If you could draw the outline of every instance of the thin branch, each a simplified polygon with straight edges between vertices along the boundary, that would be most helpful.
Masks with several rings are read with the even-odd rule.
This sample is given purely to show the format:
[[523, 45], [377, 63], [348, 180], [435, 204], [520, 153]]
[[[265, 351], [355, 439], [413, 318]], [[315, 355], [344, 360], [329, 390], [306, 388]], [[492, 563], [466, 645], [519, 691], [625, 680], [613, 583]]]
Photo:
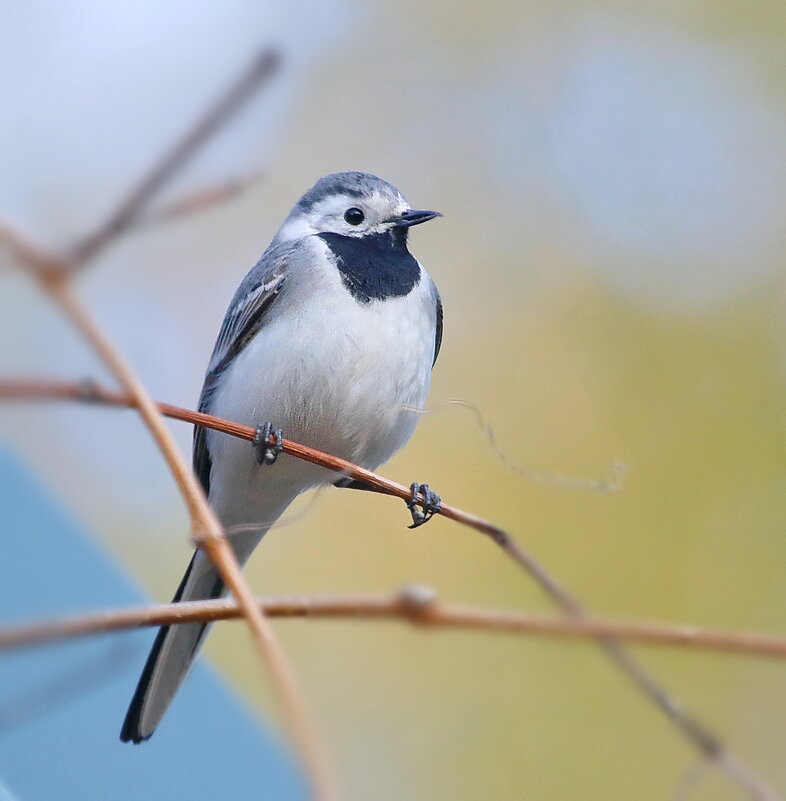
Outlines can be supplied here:
[[270, 624], [257, 604], [218, 519], [208, 504], [205, 496], [193, 473], [181, 455], [160, 411], [130, 367], [110, 342], [72, 291], [67, 273], [49, 274], [40, 281], [43, 288], [62, 309], [129, 393], [128, 397], [143, 419], [166, 461], [188, 508], [194, 541], [204, 549], [215, 565], [225, 583], [242, 608], [263, 661], [267, 665], [300, 750], [317, 799], [333, 799], [325, 755], [307, 712], [303, 697], [285, 653]]
[[[98, 230], [80, 243], [66, 256], [46, 254], [16, 232], [14, 228], [0, 223], [0, 240], [16, 258], [40, 279], [42, 285], [68, 312], [90, 339], [90, 330], [103, 339], [103, 344], [93, 337], [93, 343], [132, 395], [104, 401], [138, 408], [162, 448], [168, 432], [151, 400], [60, 278], [79, 269], [136, 222], [151, 199], [275, 69], [278, 57], [269, 51], [260, 55], [248, 70], [157, 165]], [[280, 647], [255, 603], [219, 526], [197, 486], [195, 495], [182, 490], [194, 518], [194, 535], [204, 537], [203, 546], [219, 567], [233, 576], [224, 578], [247, 613], [248, 620], [257, 633], [257, 643], [266, 650], [274, 675], [278, 675], [279, 687], [317, 792], [328, 785], [321, 753]], [[704, 756], [713, 760], [757, 801], [769, 801], [776, 797], [748, 767], [735, 758], [713, 734], [678, 705], [640, 664], [615, 639], [597, 634], [598, 643], [626, 677], [662, 710]], [[550, 575], [501, 528], [457, 508], [443, 504], [440, 514], [486, 535], [535, 580], [542, 589], [569, 618], [584, 621], [587, 614], [580, 601]], [[384, 493], [408, 500], [410, 490], [350, 463], [287, 440], [283, 449], [292, 455], [350, 476]], [[159, 409], [170, 416], [251, 440], [254, 433], [250, 428], [162, 404]], [[182, 470], [172, 470], [181, 487], [196, 485], [191, 475], [178, 477]], [[77, 386], [75, 394], [65, 395], [83, 400], [101, 400], [95, 394], [91, 399]]]
[[[197, 188], [150, 212], [141, 212], [129, 222], [126, 231], [134, 231], [170, 222], [206, 211], [237, 198], [259, 183], [266, 175], [259, 171], [221, 182]], [[74, 268], [70, 256], [43, 250], [15, 226], [0, 219], [0, 244], [17, 263], [22, 264], [33, 273], [58, 275]]]
[[37, 273], [58, 272], [67, 269], [67, 262], [56, 255], [47, 252], [42, 249], [27, 236], [20, 231], [18, 227], [4, 220], [0, 220], [0, 248], [4, 248], [17, 263], [24, 265], [27, 270]]
[[76, 246], [72, 259], [75, 270], [82, 267], [131, 226], [156, 193], [173, 178], [196, 153], [243, 105], [275, 72], [280, 62], [278, 51], [269, 48], [257, 54], [243, 72], [187, 131], [177, 143], [166, 153], [134, 188], [100, 227]]
[[262, 180], [265, 174], [260, 171], [215, 184], [198, 188], [153, 211], [137, 216], [129, 225], [129, 231], [170, 222], [178, 219], [205, 211], [234, 199], [243, 194]]
[[[750, 768], [731, 754], [723, 743], [700, 722], [682, 708], [635, 659], [611, 636], [599, 632], [595, 635], [599, 645], [623, 674], [666, 715], [704, 757], [713, 761], [733, 780], [742, 786], [755, 801], [773, 801], [779, 797], [753, 773]], [[490, 537], [500, 548], [535, 580], [545, 593], [566, 616], [579, 624], [586, 623], [587, 613], [582, 604], [555, 579], [503, 529], [479, 517], [444, 503], [439, 514]], [[91, 382], [79, 384], [26, 381], [0, 381], [0, 399], [66, 399], [101, 403], [132, 408], [135, 404], [129, 396], [109, 391]], [[347, 461], [284, 438], [283, 451], [288, 454], [355, 479], [373, 487], [381, 493], [408, 500], [411, 489]], [[206, 414], [159, 402], [158, 409], [166, 416], [219, 431], [251, 441], [256, 432], [252, 428]]]
[[285, 654], [263, 612], [256, 603], [218, 520], [208, 505], [200, 486], [180, 454], [157, 408], [129, 366], [109, 341], [71, 290], [68, 279], [135, 223], [155, 195], [274, 73], [279, 61], [277, 51], [269, 49], [257, 55], [251, 64], [208, 110], [156, 164], [101, 226], [68, 253], [48, 253], [18, 233], [14, 226], [0, 223], [0, 241], [17, 261], [38, 279], [40, 286], [66, 313], [128, 392], [167, 462], [189, 510], [193, 537], [213, 561], [229, 590], [238, 600], [264, 661], [269, 669], [316, 799], [326, 801], [336, 797], [323, 749], [307, 713], [305, 703]]
[[[716, 629], [660, 622], [630, 621], [593, 617], [577, 619], [441, 603], [433, 589], [421, 585], [405, 586], [395, 595], [319, 596], [304, 595], [259, 597], [254, 600], [268, 617], [358, 620], [403, 620], [424, 626], [563, 638], [593, 639], [604, 637], [641, 644], [680, 647], [778, 659], [786, 659], [786, 636]], [[219, 599], [107, 610], [21, 624], [0, 628], [0, 650], [27, 647], [44, 643], [132, 628], [200, 622], [215, 622], [242, 617], [243, 612], [234, 599]]]

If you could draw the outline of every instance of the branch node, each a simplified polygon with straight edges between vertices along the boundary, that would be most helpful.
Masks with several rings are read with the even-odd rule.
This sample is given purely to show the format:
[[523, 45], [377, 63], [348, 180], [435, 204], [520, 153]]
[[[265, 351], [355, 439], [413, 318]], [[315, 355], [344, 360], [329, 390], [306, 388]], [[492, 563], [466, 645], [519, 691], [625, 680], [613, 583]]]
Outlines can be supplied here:
[[92, 403], [98, 403], [102, 401], [100, 385], [93, 379], [89, 377], [82, 377], [77, 383], [77, 396], [80, 401]]
[[487, 535], [498, 545], [504, 548], [508, 546], [511, 540], [510, 535], [504, 530], [496, 526], [487, 526], [484, 530]]
[[438, 595], [435, 589], [427, 585], [416, 583], [409, 583], [400, 588], [397, 599], [403, 614], [412, 621], [421, 622], [428, 618], [438, 600]]
[[[549, 632], [562, 635], [570, 631], [593, 637], [623, 675], [681, 731], [704, 758], [710, 760], [755, 801], [777, 801], [777, 796], [752, 770], [725, 747], [724, 743], [678, 705], [674, 700], [618, 641], [624, 639], [685, 645], [701, 645], [722, 650], [755, 653], [768, 656], [786, 656], [786, 638], [746, 633], [703, 631], [694, 627], [638, 626], [611, 624], [589, 619], [585, 608], [505, 531], [486, 520], [443, 504], [441, 515], [482, 533], [498, 545], [521, 568], [529, 573], [565, 616], [559, 625], [541, 620], [516, 619], [496, 612], [482, 617], [482, 622], [467, 610], [453, 610], [438, 603], [435, 591], [422, 585], [408, 585], [383, 605], [373, 604], [371, 614], [383, 618], [391, 611], [417, 625], [464, 625], [505, 630]], [[338, 473], [381, 492], [407, 501], [411, 495], [407, 488], [341, 459], [289, 440], [282, 443], [286, 453]], [[0, 399], [47, 398], [79, 399], [79, 389], [73, 383], [0, 380]], [[161, 414], [251, 441], [255, 429], [209, 415], [160, 403], [157, 407]], [[68, 285], [64, 283], [56, 294], [97, 343], [104, 345], [67, 291]], [[203, 531], [195, 534], [206, 536], [200, 546], [209, 552], [225, 549], [231, 554], [231, 547], [220, 537], [221, 529], [211, 530], [209, 513]], [[133, 395], [110, 391], [99, 386], [96, 390], [100, 401], [120, 407], [133, 407], [137, 402]], [[275, 614], [323, 614], [318, 607], [285, 605], [292, 612], [280, 613], [281, 605], [268, 611]], [[34, 636], [12, 632], [0, 638], [0, 647], [9, 647], [8, 643], [35, 641]], [[325, 608], [357, 614], [358, 603], [336, 605], [332, 600]], [[239, 606], [247, 615], [255, 600], [247, 596]], [[295, 696], [295, 713], [302, 723], [302, 710]], [[0, 245], [3, 239], [3, 227], [0, 219]], [[156, 618], [157, 625], [172, 621]]]

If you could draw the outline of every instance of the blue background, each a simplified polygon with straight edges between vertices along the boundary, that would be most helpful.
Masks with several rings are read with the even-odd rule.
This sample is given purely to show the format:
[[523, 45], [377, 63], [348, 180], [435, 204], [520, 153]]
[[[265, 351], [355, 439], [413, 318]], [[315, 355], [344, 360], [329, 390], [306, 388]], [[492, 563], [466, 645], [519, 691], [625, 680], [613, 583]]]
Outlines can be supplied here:
[[[131, 799], [302, 799], [305, 793], [289, 755], [279, 742], [251, 715], [212, 670], [198, 663], [153, 739], [137, 747], [120, 743], [118, 738], [121, 722], [154, 633], [149, 628], [0, 653], [0, 799], [4, 799], [2, 781], [21, 799], [73, 799], [101, 801]], [[5, 526], [0, 541], [0, 623], [53, 615], [139, 603], [144, 597], [10, 452], [0, 448], [0, 502]]]

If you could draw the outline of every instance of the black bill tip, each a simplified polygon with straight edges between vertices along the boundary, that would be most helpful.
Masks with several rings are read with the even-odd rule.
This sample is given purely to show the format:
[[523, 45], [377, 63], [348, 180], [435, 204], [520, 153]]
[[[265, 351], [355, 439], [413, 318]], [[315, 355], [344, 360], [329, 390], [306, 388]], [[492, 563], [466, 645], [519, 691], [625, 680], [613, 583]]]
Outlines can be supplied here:
[[440, 212], [428, 210], [410, 209], [392, 220], [397, 227], [409, 227], [423, 223], [438, 217], [444, 216]]

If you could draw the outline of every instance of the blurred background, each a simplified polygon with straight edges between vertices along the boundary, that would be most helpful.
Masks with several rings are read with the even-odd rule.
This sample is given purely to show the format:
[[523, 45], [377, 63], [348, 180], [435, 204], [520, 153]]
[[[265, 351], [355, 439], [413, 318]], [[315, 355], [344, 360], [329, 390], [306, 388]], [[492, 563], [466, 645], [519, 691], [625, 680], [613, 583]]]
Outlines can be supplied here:
[[[381, 471], [400, 482], [427, 481], [448, 501], [502, 524], [596, 612], [779, 632], [786, 630], [786, 280], [782, 265], [786, 249], [786, 6], [778, 2], [518, 2], [477, 3], [349, 2], [97, 3], [78, 0], [68, 4], [0, 3], [0, 214], [48, 244], [68, 243], [93, 226], [263, 44], [277, 44], [285, 58], [279, 75], [160, 198], [261, 169], [265, 179], [236, 202], [122, 239], [81, 277], [78, 289], [157, 398], [193, 408], [228, 299], [300, 194], [324, 173], [351, 168], [373, 172], [397, 185], [415, 206], [440, 209], [445, 219], [412, 233], [412, 248], [442, 289], [446, 333], [426, 415], [410, 445]], [[276, 623], [350, 799], [670, 799], [696, 755], [665, 720], [630, 689], [590, 644], [414, 630], [394, 624], [319, 621]], [[295, 506], [252, 558], [246, 573], [258, 593], [385, 592], [413, 580], [434, 586], [445, 600], [543, 612], [550, 608], [537, 589], [482, 537], [440, 519], [412, 534], [403, 503], [330, 490]], [[140, 422], [130, 413], [88, 407], [3, 405], [0, 433], [155, 599], [168, 601], [190, 556], [186, 514], [171, 480]], [[642, 648], [639, 655], [686, 706], [696, 712], [785, 794], [786, 666], [749, 659]], [[5, 266], [0, 277], [0, 374], [65, 378], [106, 377], [88, 350], [26, 277]], [[215, 629], [204, 650], [260, 717], [274, 715], [272, 701], [244, 626], [230, 622]], [[478, 404], [508, 456], [527, 468], [575, 478], [605, 479], [618, 459], [630, 467], [620, 491], [607, 493], [519, 476], [501, 464], [468, 410], [439, 403], [454, 397]], [[710, 774], [691, 798], [739, 799], [740, 790]], [[171, 424], [184, 451], [190, 451], [190, 427]]]

